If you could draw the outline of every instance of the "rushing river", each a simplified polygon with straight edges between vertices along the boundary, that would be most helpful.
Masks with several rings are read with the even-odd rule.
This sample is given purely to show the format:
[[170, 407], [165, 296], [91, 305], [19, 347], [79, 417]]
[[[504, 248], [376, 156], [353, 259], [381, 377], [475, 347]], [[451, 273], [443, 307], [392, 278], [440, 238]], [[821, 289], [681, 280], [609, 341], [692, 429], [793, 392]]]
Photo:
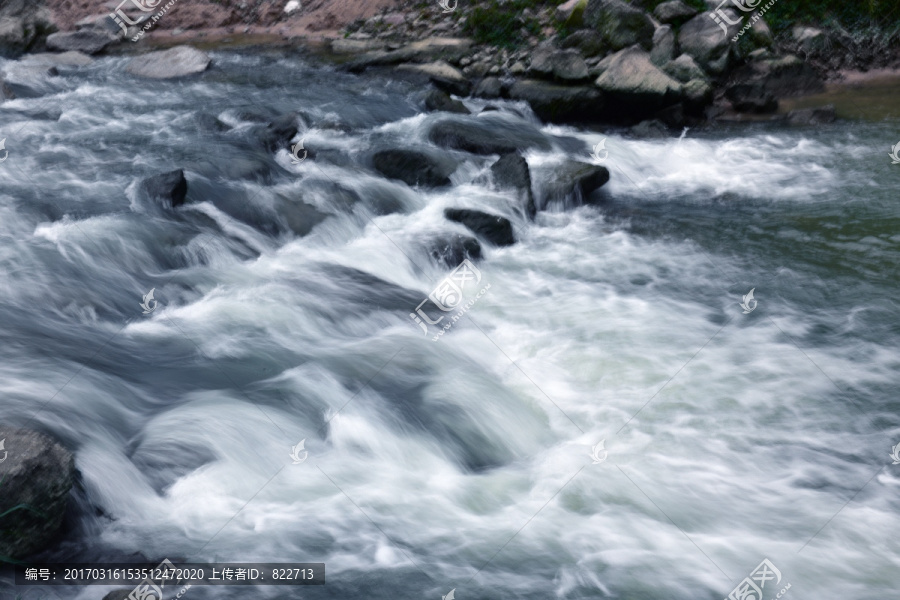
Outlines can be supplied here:
[[[884, 600], [900, 588], [900, 465], [891, 465], [891, 447], [900, 442], [900, 203], [900, 168], [886, 155], [900, 137], [900, 122], [850, 122], [793, 130], [761, 125], [642, 141], [614, 132], [541, 125], [521, 103], [493, 103], [502, 109], [466, 118], [489, 127], [539, 134], [548, 146], [525, 153], [537, 187], [564, 157], [591, 162], [590, 148], [605, 138], [611, 179], [598, 205], [552, 204], [531, 223], [512, 195], [489, 184], [491, 158], [450, 151], [461, 163], [448, 188], [415, 189], [380, 176], [367, 165], [374, 148], [426, 145], [428, 127], [449, 115], [421, 113], [422, 86], [334, 72], [284, 55], [217, 53], [213, 69], [196, 79], [148, 82], [124, 74], [125, 58], [108, 58], [32, 81], [41, 95], [0, 104], [0, 134], [10, 155], [0, 168], [0, 422], [50, 431], [74, 451], [81, 477], [64, 539], [45, 559], [75, 562], [123, 560], [325, 562], [328, 582], [325, 587], [193, 587], [185, 598], [437, 599], [454, 589], [458, 600], [523, 599], [721, 600], [767, 558], [782, 578], [766, 585], [763, 598], [813, 599]], [[501, 249], [485, 243], [472, 292], [491, 286], [436, 342], [409, 317], [450, 269], [429, 254], [429, 241], [466, 230], [442, 217], [445, 207], [476, 208], [510, 218], [518, 243]], [[252, 142], [262, 120], [299, 110], [307, 159], [295, 165], [287, 149], [269, 152]], [[143, 199], [136, 183], [144, 176], [184, 167], [189, 184], [187, 204], [168, 210]], [[99, 600], [110, 588], [16, 589], [4, 584], [0, 594]], [[142, 297], [155, 288], [156, 310], [142, 315]]]

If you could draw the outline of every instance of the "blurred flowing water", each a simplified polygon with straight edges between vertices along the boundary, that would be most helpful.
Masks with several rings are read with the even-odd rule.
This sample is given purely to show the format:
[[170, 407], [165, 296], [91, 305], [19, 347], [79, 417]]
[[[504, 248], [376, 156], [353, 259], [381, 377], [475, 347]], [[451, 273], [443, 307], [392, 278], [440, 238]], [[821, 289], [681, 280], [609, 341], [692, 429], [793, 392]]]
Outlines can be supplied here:
[[[326, 562], [328, 585], [314, 588], [254, 588], [253, 598], [439, 598], [454, 588], [458, 599], [722, 599], [766, 557], [780, 569], [788, 598], [881, 599], [900, 588], [900, 466], [891, 465], [891, 446], [900, 442], [899, 167], [887, 157], [898, 122], [846, 123], [807, 129], [742, 128], [653, 141], [539, 124], [523, 104], [497, 103], [501, 110], [467, 118], [499, 131], [538, 132], [548, 145], [525, 153], [539, 188], [562, 158], [589, 161], [590, 147], [605, 137], [611, 176], [599, 206], [551, 206], [532, 223], [522, 217], [512, 193], [491, 188], [487, 174], [493, 158], [450, 152], [462, 161], [449, 188], [424, 190], [384, 179], [364, 165], [373, 148], [427, 143], [427, 127], [448, 115], [420, 114], [423, 89], [412, 84], [344, 75], [283, 55], [219, 53], [213, 70], [194, 80], [156, 82], [129, 78], [122, 58], [105, 58], [45, 81], [43, 95], [0, 104], [0, 135], [8, 138], [0, 192], [0, 422], [51, 431], [73, 450], [82, 479], [63, 542], [42, 559], [64, 561], [124, 560]], [[408, 316], [449, 270], [428, 253], [429, 240], [466, 231], [441, 215], [450, 206], [486, 209], [512, 219], [519, 242], [503, 249], [486, 245], [478, 268], [490, 289], [439, 342], [424, 336]], [[260, 122], [287, 111], [301, 111], [307, 160], [293, 165], [289, 151], [267, 152], [252, 142]], [[189, 183], [188, 204], [167, 211], [141, 198], [136, 183], [142, 176], [184, 167]], [[193, 587], [190, 598], [244, 598], [245, 588]], [[107, 587], [53, 588], [61, 598], [100, 599]], [[152, 287], [160, 307], [145, 317], [139, 302]], [[308, 460], [292, 465], [290, 448], [305, 438]], [[5, 587], [0, 592], [34, 599], [51, 591]], [[744, 315], [739, 302], [753, 287], [758, 307]], [[590, 449], [603, 439], [608, 459], [593, 465]]]

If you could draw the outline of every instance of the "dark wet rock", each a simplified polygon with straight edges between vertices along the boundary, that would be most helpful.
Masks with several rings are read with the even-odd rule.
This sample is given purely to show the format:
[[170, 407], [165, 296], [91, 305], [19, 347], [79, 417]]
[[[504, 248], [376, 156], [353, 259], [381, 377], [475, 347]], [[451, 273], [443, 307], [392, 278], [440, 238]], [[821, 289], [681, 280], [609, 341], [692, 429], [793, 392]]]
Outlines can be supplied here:
[[484, 155], [493, 154], [505, 154], [531, 148], [547, 150], [551, 147], [541, 132], [534, 128], [525, 125], [512, 124], [505, 120], [494, 118], [489, 114], [474, 120], [461, 120], [449, 119], [436, 123], [429, 132], [429, 139], [438, 146]]
[[448, 220], [460, 223], [493, 244], [500, 246], [507, 246], [515, 243], [512, 226], [509, 220], [503, 217], [469, 209], [453, 209], [447, 208], [443, 213]]
[[72, 455], [56, 441], [41, 433], [23, 429], [15, 429], [3, 426], [0, 431], [0, 491], [0, 556], [16, 559], [22, 559], [47, 548], [60, 532], [64, 519], [68, 495], [75, 482], [75, 467]]
[[661, 120], [655, 119], [651, 119], [640, 122], [629, 130], [633, 136], [646, 139], [655, 139], [669, 137], [670, 133], [669, 128]]
[[697, 15], [698, 11], [680, 0], [669, 0], [658, 5], [654, 10], [654, 15], [661, 23], [677, 25]]
[[134, 591], [134, 588], [123, 588], [110, 591], [104, 596], [102, 600], [128, 600], [129, 595]]
[[828, 44], [826, 35], [820, 30], [812, 27], [797, 26], [792, 29], [792, 37], [801, 51], [812, 54], [818, 53], [824, 51]]
[[0, 55], [10, 56], [19, 54], [37, 46], [45, 39], [48, 34], [56, 30], [51, 13], [42, 0], [3, 0], [0, 4]]
[[620, 0], [588, 0], [584, 15], [584, 22], [598, 31], [612, 50], [618, 50], [638, 44], [648, 51], [652, 48], [652, 40], [655, 28], [649, 17], [642, 11]]
[[0, 74], [0, 101], [14, 99], [16, 98], [16, 95], [3, 78]]
[[426, 94], [425, 101], [425, 107], [428, 112], [447, 112], [463, 114], [470, 114], [470, 112], [461, 101], [453, 99], [444, 91], [437, 89], [432, 89]]
[[502, 93], [502, 83], [500, 79], [496, 77], [484, 77], [477, 85], [473, 93], [474, 96], [485, 98], [499, 98]]
[[519, 153], [511, 153], [502, 156], [491, 167], [491, 172], [495, 183], [501, 187], [509, 187], [517, 190], [524, 199], [525, 207], [525, 212], [530, 219], [536, 215], [536, 208], [529, 167], [525, 159]]
[[776, 111], [778, 107], [778, 102], [772, 93], [767, 90], [762, 82], [754, 82], [750, 83], [739, 83], [728, 87], [725, 91], [725, 97], [738, 112], [764, 113], [771, 113]]
[[193, 118], [195, 123], [200, 130], [210, 132], [223, 132], [229, 130], [230, 128], [227, 124], [221, 121], [217, 116], [207, 113], [196, 113]]
[[72, 32], [60, 32], [52, 34], [47, 37], [46, 44], [49, 49], [61, 52], [75, 51], [90, 55], [99, 53], [108, 46], [117, 41], [115, 37], [104, 31], [91, 29]]
[[609, 170], [602, 166], [569, 160], [565, 160], [564, 162], [550, 171], [542, 189], [544, 198], [542, 206], [546, 206], [546, 202], [563, 200], [571, 198], [588, 203], [590, 195], [609, 181]]
[[293, 112], [281, 115], [270, 122], [259, 134], [259, 140], [262, 145], [267, 151], [274, 152], [280, 149], [290, 149], [290, 142], [298, 132], [300, 116], [299, 113]]
[[671, 26], [665, 25], [657, 28], [654, 33], [652, 50], [650, 56], [651, 62], [658, 66], [663, 66], [674, 58], [676, 40], [674, 32]]
[[512, 85], [508, 93], [511, 99], [527, 101], [536, 115], [545, 122], [564, 122], [597, 121], [601, 119], [604, 103], [602, 94], [595, 88], [587, 86], [566, 86], [535, 80], [519, 80]]
[[595, 84], [603, 93], [613, 113], [623, 120], [643, 118], [652, 113], [679, 101], [682, 93], [681, 84], [670, 77], [651, 62], [648, 54], [638, 47], [633, 47], [622, 51], [613, 56], [604, 72], [596, 80]]
[[299, 236], [307, 235], [314, 227], [326, 219], [328, 215], [323, 213], [313, 206], [300, 200], [279, 195], [274, 202], [272, 208], [275, 214], [275, 221], [279, 225], [279, 229], [288, 230]]
[[777, 98], [791, 97], [823, 92], [825, 87], [822, 79], [812, 67], [804, 61], [792, 55], [782, 57], [751, 62], [735, 71], [733, 79], [742, 82], [760, 83], [765, 90]]
[[185, 202], [187, 190], [187, 183], [182, 169], [173, 171], [156, 175], [143, 179], [140, 184], [140, 188], [144, 191], [151, 200], [161, 201], [165, 202], [167, 207], [175, 207], [179, 206]]
[[[711, 18], [712, 12], [705, 12], [693, 18], [680, 27], [677, 42], [681, 52], [688, 54], [706, 71], [715, 75], [722, 74], [730, 65], [733, 47], [730, 36], [725, 34], [722, 28]], [[734, 21], [738, 16], [736, 11], [729, 9], [722, 9]]]
[[456, 161], [444, 155], [424, 150], [400, 149], [390, 149], [376, 152], [373, 156], [372, 160], [374, 168], [388, 178], [400, 180], [411, 186], [417, 185], [435, 187], [450, 185], [450, 176], [456, 169], [457, 165]]
[[712, 103], [714, 96], [714, 91], [709, 82], [703, 79], [693, 79], [684, 84], [682, 89], [683, 93], [683, 102], [687, 112], [696, 116], [702, 114], [704, 108]]
[[572, 48], [577, 50], [585, 57], [591, 57], [605, 54], [609, 48], [601, 35], [593, 29], [582, 29], [571, 34], [563, 39], [560, 44], [562, 48]]
[[790, 111], [785, 118], [790, 125], [815, 125], [832, 123], [837, 119], [834, 105], [827, 105], [819, 108], [799, 109]]
[[403, 71], [421, 75], [428, 78], [434, 85], [443, 91], [461, 96], [468, 95], [471, 89], [471, 83], [458, 69], [443, 61], [437, 61], [430, 63], [421, 64], [409, 63], [401, 64], [396, 67], [398, 71]]
[[161, 79], [176, 78], [200, 73], [208, 69], [211, 60], [208, 54], [189, 46], [177, 46], [168, 50], [148, 53], [136, 57], [130, 61], [126, 68], [127, 73], [146, 78]]
[[431, 242], [428, 248], [429, 254], [437, 261], [441, 262], [449, 268], [455, 268], [466, 259], [475, 260], [479, 260], [483, 257], [481, 245], [476, 238], [459, 234], [455, 234], [450, 236], [442, 237]]

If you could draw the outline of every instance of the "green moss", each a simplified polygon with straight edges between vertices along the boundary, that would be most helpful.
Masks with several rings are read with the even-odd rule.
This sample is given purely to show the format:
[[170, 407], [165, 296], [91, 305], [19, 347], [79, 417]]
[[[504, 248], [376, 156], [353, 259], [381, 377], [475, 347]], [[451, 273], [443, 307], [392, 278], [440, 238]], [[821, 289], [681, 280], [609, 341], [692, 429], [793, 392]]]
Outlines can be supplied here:
[[510, 0], [503, 2], [496, 0], [490, 0], [475, 7], [469, 15], [463, 30], [477, 42], [502, 47], [512, 48], [522, 43], [528, 36], [539, 36], [541, 32], [540, 24], [534, 16], [526, 17], [521, 14], [527, 8], [533, 14], [546, 7], [554, 7], [562, 2], [554, 0], [547, 2], [540, 2], [536, 0]]

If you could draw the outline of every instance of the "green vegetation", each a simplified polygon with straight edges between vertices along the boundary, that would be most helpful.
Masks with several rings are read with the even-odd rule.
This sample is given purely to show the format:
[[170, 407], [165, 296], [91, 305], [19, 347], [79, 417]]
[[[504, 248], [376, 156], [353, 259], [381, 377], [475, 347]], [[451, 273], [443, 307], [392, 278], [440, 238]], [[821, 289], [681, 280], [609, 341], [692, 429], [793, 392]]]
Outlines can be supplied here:
[[809, 24], [826, 26], [838, 24], [846, 29], [857, 30], [872, 27], [893, 30], [900, 28], [900, 0], [779, 0], [765, 13], [765, 19], [775, 32], [781, 32], [799, 24]]
[[[541, 27], [535, 15], [545, 7], [554, 7], [563, 2], [555, 0], [540, 2], [536, 0], [491, 0], [476, 6], [466, 20], [464, 31], [477, 42], [508, 48], [513, 48], [525, 41], [529, 36], [541, 36]], [[528, 14], [523, 16], [524, 9], [528, 9]]]

